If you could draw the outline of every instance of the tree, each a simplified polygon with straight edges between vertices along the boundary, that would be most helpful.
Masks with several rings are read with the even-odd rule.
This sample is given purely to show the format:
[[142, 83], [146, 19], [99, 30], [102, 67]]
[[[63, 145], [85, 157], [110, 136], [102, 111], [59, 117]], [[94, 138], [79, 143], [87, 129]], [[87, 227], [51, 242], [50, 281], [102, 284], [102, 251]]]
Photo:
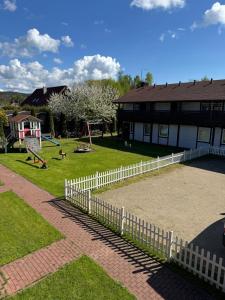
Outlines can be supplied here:
[[5, 111], [0, 109], [0, 140], [5, 140], [4, 126], [7, 124], [7, 117]]
[[49, 112], [49, 123], [51, 135], [53, 137], [55, 137], [55, 133], [54, 122], [54, 118], [52, 112]]
[[145, 81], [150, 87], [152, 85], [153, 81], [153, 74], [149, 72], [146, 74]]
[[202, 79], [201, 77], [201, 81], [209, 81], [209, 79], [206, 74]]
[[135, 88], [136, 88], [140, 87], [141, 83], [141, 79], [139, 75], [136, 75], [134, 78], [134, 84]]
[[116, 106], [113, 102], [113, 100], [117, 99], [119, 96], [118, 90], [109, 86], [104, 86], [97, 84], [91, 84], [85, 83], [83, 84], [75, 85], [72, 89], [64, 94], [54, 94], [51, 96], [48, 104], [51, 111], [56, 114], [61, 113], [65, 115], [68, 120], [72, 120], [74, 119], [77, 121], [81, 120], [85, 121], [94, 120], [100, 120], [106, 122], [110, 122], [116, 115]]

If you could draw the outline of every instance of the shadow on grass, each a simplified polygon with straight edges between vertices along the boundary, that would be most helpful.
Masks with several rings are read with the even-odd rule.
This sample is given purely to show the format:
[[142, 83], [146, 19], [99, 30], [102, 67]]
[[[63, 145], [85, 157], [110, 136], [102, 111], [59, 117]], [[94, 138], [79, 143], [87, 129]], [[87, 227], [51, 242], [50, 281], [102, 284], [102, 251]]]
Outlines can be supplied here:
[[[91, 235], [93, 241], [100, 241], [110, 248], [131, 265], [133, 270], [133, 274], [138, 274], [140, 273], [145, 274], [148, 285], [160, 295], [164, 299], [170, 300], [181, 299], [200, 299], [204, 300], [213, 299], [209, 294], [204, 291], [197, 284], [195, 280], [191, 283], [175, 272], [172, 271], [164, 264], [140, 250], [132, 244], [126, 241], [91, 218], [73, 206], [62, 198], [58, 198], [48, 202], [49, 204], [56, 208], [63, 214], [63, 218], [68, 218], [80, 226]], [[148, 290], [148, 297], [146, 293], [146, 299], [150, 299], [149, 293], [152, 291]], [[128, 272], [127, 276], [129, 276]]]
[[21, 160], [15, 160], [18, 162], [29, 166], [37, 169], [40, 169], [40, 167], [36, 165], [32, 164], [29, 163]]
[[[184, 150], [174, 147], [160, 145], [156, 145], [140, 142], [134, 141], [130, 141], [131, 147], [125, 147], [124, 143], [125, 142], [116, 136], [113, 137], [107, 136], [103, 138], [99, 137], [93, 137], [92, 140], [93, 144], [99, 146], [122, 151], [142, 155], [153, 157], [164, 156], [171, 154], [171, 152], [176, 153]], [[88, 142], [88, 138], [82, 138], [78, 141], [84, 142]]]

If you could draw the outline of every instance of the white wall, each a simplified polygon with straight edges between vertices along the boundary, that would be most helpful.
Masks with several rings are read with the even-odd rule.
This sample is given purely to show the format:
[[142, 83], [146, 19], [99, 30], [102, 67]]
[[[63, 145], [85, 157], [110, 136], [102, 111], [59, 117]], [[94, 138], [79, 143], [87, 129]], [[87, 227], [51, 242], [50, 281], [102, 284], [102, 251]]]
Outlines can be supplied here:
[[178, 125], [170, 125], [169, 130], [169, 140], [168, 145], [173, 146], [177, 146], [177, 137], [178, 129]]
[[141, 141], [143, 141], [143, 123], [135, 123], [134, 132], [134, 140]]
[[181, 110], [184, 111], [200, 111], [200, 102], [182, 102], [181, 106]]
[[214, 144], [214, 146], [220, 146], [221, 140], [221, 130], [223, 129], [219, 128], [215, 128]]
[[150, 136], [144, 136], [144, 142], [146, 142], [150, 143]]
[[192, 148], [192, 149], [196, 148], [197, 131], [197, 127], [195, 126], [188, 126], [182, 125], [180, 126], [179, 143], [179, 147], [186, 148]]
[[157, 144], [158, 144], [158, 124], [153, 124], [152, 135], [152, 143]]
[[157, 102], [156, 104], [155, 102], [154, 109], [156, 111], [170, 111], [171, 104], [169, 103], [165, 103]]
[[168, 145], [168, 138], [160, 138], [159, 136], [159, 144], [162, 145]]

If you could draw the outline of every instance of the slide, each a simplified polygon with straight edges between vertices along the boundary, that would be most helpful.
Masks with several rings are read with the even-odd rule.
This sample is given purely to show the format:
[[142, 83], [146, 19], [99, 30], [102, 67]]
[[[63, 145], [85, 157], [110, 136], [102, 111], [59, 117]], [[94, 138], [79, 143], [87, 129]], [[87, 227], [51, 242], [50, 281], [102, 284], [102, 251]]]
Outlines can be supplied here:
[[48, 136], [43, 135], [41, 136], [42, 140], [48, 141], [58, 146], [60, 146], [60, 143], [56, 140], [49, 136]]
[[36, 152], [31, 149], [32, 148], [27, 147], [27, 151], [29, 152], [42, 163], [42, 168], [47, 168], [47, 166], [46, 161], [39, 156]]

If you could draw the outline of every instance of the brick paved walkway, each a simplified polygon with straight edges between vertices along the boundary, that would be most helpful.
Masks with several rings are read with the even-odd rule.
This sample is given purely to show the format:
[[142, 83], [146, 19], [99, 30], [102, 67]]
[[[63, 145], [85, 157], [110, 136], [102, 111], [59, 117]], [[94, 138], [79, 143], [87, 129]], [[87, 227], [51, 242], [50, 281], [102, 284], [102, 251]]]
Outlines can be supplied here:
[[[164, 266], [146, 255], [90, 218], [61, 199], [54, 199], [52, 195], [42, 190], [25, 179], [0, 165], [0, 180], [10, 189], [25, 200], [28, 204], [34, 208], [53, 225], [66, 236], [66, 240], [61, 241], [26, 257], [3, 267], [0, 270], [8, 280], [4, 287], [8, 293], [13, 293], [21, 289], [44, 276], [49, 272], [53, 272], [60, 266], [83, 253], [91, 257], [106, 270], [109, 275], [123, 284], [139, 299], [165, 299], [169, 300], [184, 299], [206, 299], [213, 299], [203, 291], [194, 286]], [[32, 270], [39, 268], [40, 251], [42, 255], [40, 275]], [[37, 260], [32, 261], [34, 256]], [[0, 276], [0, 285], [2, 280], [3, 281]], [[50, 250], [55, 247], [53, 252]]]

